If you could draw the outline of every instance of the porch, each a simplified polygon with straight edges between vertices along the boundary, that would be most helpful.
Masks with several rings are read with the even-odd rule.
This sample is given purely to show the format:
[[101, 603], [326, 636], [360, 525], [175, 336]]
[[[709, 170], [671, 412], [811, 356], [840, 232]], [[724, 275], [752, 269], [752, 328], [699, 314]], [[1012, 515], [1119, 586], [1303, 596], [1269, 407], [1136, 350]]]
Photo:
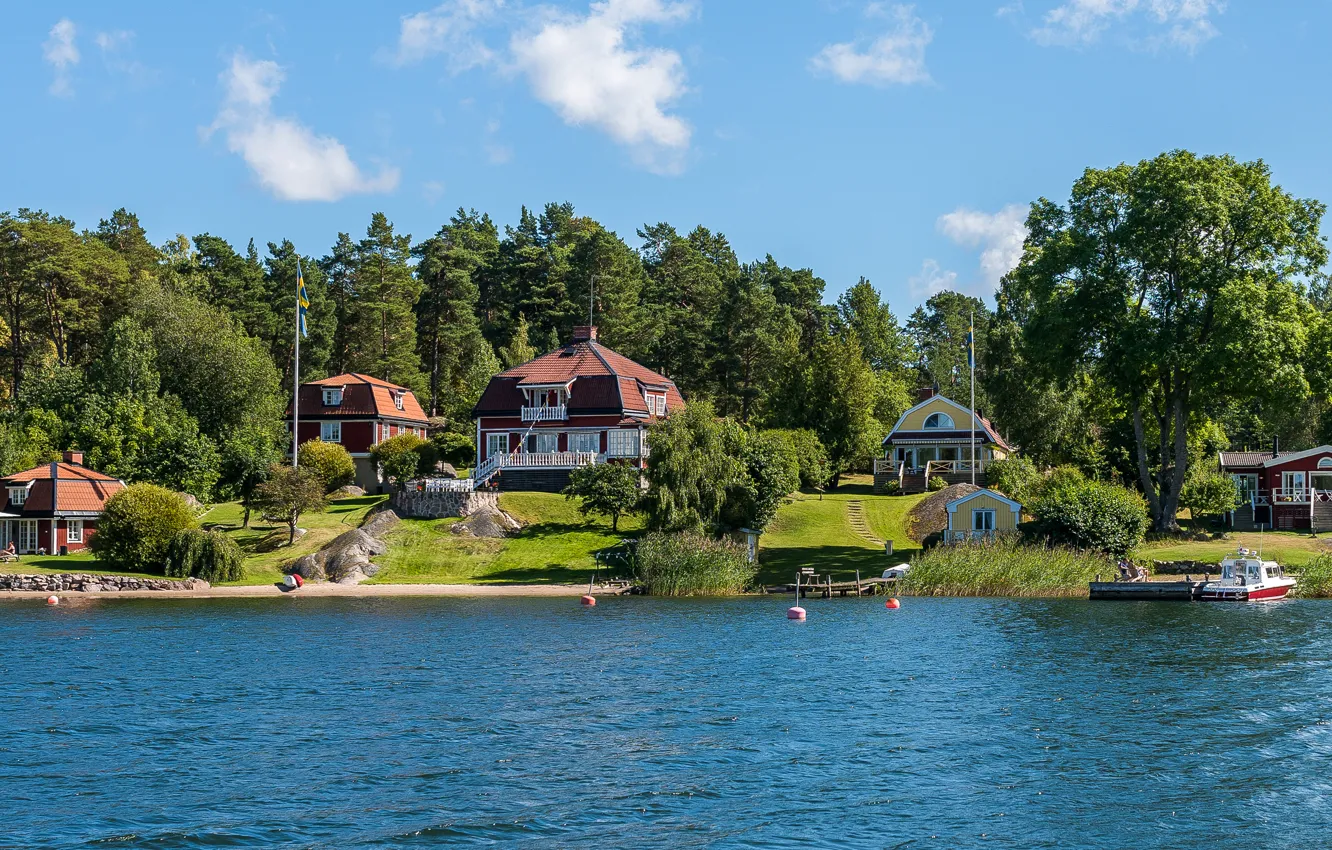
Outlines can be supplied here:
[[978, 459], [974, 464], [969, 460], [926, 460], [922, 467], [909, 467], [906, 462], [887, 458], [878, 458], [874, 464], [874, 492], [882, 492], [889, 482], [896, 482], [901, 494], [911, 494], [925, 492], [928, 488], [928, 482], [935, 477], [941, 477], [950, 485], [960, 483], [972, 483], [972, 473], [975, 469], [975, 483], [981, 487], [987, 486], [985, 470], [990, 460]]
[[1332, 481], [1320, 481], [1303, 487], [1285, 487], [1263, 490], [1242, 488], [1235, 508], [1229, 515], [1231, 527], [1238, 531], [1252, 531], [1261, 528], [1281, 530], [1309, 529], [1315, 532], [1332, 530]]

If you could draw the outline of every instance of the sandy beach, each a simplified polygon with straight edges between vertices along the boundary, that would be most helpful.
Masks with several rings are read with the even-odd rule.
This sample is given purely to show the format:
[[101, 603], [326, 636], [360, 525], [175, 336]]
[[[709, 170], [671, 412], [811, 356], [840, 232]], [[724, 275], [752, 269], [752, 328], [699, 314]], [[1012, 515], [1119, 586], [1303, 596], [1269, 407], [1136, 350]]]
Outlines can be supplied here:
[[[299, 589], [287, 591], [272, 585], [214, 587], [204, 590], [158, 591], [134, 590], [102, 592], [65, 591], [53, 594], [63, 599], [118, 599], [122, 598], [171, 600], [276, 597], [294, 598], [317, 597], [578, 597], [587, 592], [587, 585], [479, 585], [457, 584], [409, 584], [345, 585], [330, 583], [310, 583]], [[41, 591], [0, 591], [0, 601], [44, 599], [52, 593]], [[625, 589], [600, 587], [594, 590], [594, 595], [605, 596], [622, 595]]]

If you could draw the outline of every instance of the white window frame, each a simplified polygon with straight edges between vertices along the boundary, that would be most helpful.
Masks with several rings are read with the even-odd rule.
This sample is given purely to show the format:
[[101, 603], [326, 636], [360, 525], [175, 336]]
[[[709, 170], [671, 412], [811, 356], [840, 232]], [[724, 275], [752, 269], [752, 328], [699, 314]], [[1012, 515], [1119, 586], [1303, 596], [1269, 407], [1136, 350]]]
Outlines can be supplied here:
[[[997, 522], [997, 513], [995, 509], [991, 508], [977, 508], [972, 510], [972, 530], [977, 531], [992, 532], [996, 530]], [[988, 521], [988, 525], [984, 524]]]
[[392, 396], [396, 409], [400, 410], [400, 411], [404, 409], [404, 392], [393, 392]]
[[559, 434], [556, 432], [546, 432], [538, 431], [533, 434], [534, 440], [534, 449], [535, 453], [558, 453]]
[[[1308, 472], [1302, 471], [1282, 471], [1282, 489], [1288, 493], [1308, 491]], [[1296, 480], [1300, 481], [1298, 485], [1294, 483]]]
[[342, 405], [343, 391], [341, 388], [325, 388], [322, 392], [323, 405], [327, 407], [334, 407]]
[[322, 442], [331, 443], [341, 443], [341, 421], [324, 421], [320, 423], [320, 438]]
[[66, 543], [77, 543], [82, 544], [84, 541], [84, 519], [67, 519], [66, 538]]
[[607, 447], [607, 456], [612, 457], [638, 457], [641, 453], [638, 429], [621, 429], [608, 430]]
[[508, 454], [509, 450], [509, 432], [491, 433], [487, 434], [487, 458]]
[[940, 429], [955, 429], [955, 423], [953, 419], [949, 414], [942, 412], [936, 412], [930, 414], [926, 419], [922, 428], [929, 430]]
[[570, 432], [568, 436], [569, 440], [569, 452], [600, 454], [601, 432]]
[[11, 504], [15, 506], [20, 506], [25, 504], [28, 491], [27, 486], [23, 487], [12, 487], [8, 488], [9, 492], [9, 499]]

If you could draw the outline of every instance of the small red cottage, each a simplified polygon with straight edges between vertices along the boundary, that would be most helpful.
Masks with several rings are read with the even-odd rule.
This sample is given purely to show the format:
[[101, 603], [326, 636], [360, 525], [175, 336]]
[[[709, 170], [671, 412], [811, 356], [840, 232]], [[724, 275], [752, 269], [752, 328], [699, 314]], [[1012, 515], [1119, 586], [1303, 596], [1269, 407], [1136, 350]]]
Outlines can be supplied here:
[[558, 490], [566, 486], [573, 468], [614, 459], [643, 467], [647, 452], [644, 432], [648, 425], [684, 407], [684, 398], [671, 380], [598, 344], [596, 326], [575, 327], [570, 344], [493, 377], [473, 412], [476, 422], [477, 460], [473, 478], [479, 487], [498, 474], [501, 487], [514, 490]]
[[1303, 451], [1283, 452], [1275, 442], [1271, 452], [1219, 452], [1220, 470], [1234, 479], [1239, 489], [1239, 503], [1230, 516], [1231, 525], [1238, 530], [1253, 530], [1260, 526], [1282, 530], [1295, 529], [1332, 530], [1332, 446], [1326, 445]]
[[54, 462], [3, 477], [6, 496], [4, 511], [0, 515], [0, 547], [7, 547], [11, 540], [20, 554], [76, 552], [85, 549], [96, 532], [97, 521], [107, 500], [126, 486], [122, 481], [84, 467], [82, 451], [66, 451], [62, 462]]
[[[398, 434], [411, 433], [424, 438], [427, 432], [428, 419], [413, 393], [406, 388], [359, 373], [348, 373], [302, 384], [299, 393], [299, 441], [303, 443], [313, 440], [342, 444], [351, 455], [356, 465], [356, 484], [371, 493], [380, 489], [382, 483], [377, 469], [369, 453], [373, 445]], [[287, 428], [291, 429], [292, 411], [289, 405], [286, 414]]]

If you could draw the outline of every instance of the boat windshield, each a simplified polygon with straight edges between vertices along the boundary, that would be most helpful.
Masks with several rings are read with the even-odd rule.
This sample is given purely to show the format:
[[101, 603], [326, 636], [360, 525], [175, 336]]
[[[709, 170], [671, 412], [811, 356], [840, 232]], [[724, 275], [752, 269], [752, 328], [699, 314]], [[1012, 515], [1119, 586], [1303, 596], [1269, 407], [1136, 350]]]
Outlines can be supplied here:
[[1247, 569], [1247, 577], [1253, 579], [1257, 580], [1262, 578], [1262, 568], [1260, 564], [1256, 562], [1249, 562]]

